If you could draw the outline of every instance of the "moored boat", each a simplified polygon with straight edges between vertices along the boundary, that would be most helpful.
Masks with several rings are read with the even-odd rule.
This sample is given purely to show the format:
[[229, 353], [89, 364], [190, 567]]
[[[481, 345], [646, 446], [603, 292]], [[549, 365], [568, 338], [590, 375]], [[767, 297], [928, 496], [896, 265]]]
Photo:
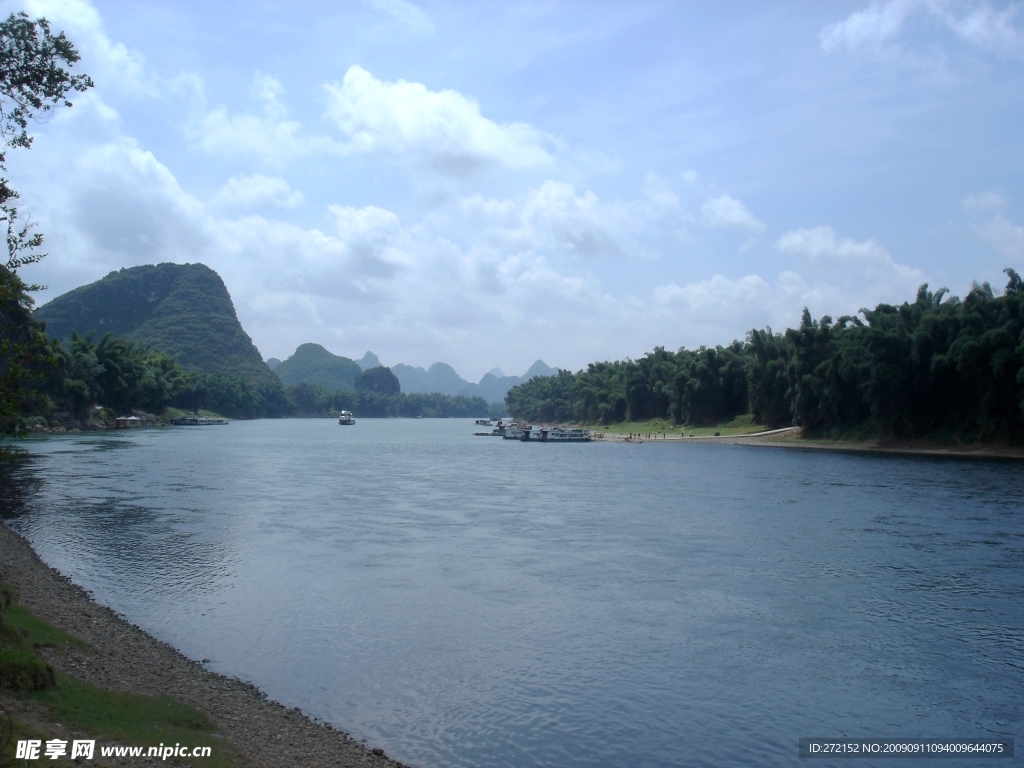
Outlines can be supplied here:
[[552, 427], [532, 425], [523, 429], [521, 440], [531, 442], [590, 442], [589, 432], [584, 429], [559, 426]]
[[504, 439], [521, 440], [523, 439], [523, 434], [525, 425], [512, 423], [506, 427], [503, 435]]
[[229, 422], [225, 419], [218, 419], [194, 416], [171, 418], [171, 424], [178, 426], [196, 426], [219, 425], [227, 425]]

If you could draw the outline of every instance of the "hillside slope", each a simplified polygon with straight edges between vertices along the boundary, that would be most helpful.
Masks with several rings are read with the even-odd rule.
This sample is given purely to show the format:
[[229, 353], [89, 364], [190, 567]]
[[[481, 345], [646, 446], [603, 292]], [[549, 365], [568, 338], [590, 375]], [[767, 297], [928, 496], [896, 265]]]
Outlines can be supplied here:
[[46, 323], [47, 335], [65, 341], [75, 330], [81, 335], [92, 334], [96, 339], [108, 332], [163, 351], [173, 356], [186, 368], [205, 373], [241, 376], [257, 382], [274, 382], [276, 378], [239, 322], [230, 296], [220, 276], [206, 265], [166, 263], [121, 269], [91, 284], [77, 288], [52, 300], [35, 311], [34, 318]]
[[313, 343], [306, 343], [299, 346], [292, 355], [275, 367], [274, 371], [285, 385], [304, 383], [324, 387], [330, 390], [354, 390], [354, 381], [361, 371], [360, 365], [351, 359], [335, 355], [320, 345]]

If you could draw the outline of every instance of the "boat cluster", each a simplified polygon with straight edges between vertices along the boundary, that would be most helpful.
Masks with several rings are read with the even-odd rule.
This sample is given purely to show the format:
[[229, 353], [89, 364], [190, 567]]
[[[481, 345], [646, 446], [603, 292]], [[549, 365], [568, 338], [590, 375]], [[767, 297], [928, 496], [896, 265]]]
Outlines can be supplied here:
[[492, 430], [488, 432], [475, 432], [476, 436], [490, 436], [526, 442], [589, 442], [591, 438], [588, 430], [580, 428], [572, 428], [561, 426], [533, 425], [508, 419], [489, 420], [479, 419], [475, 424], [480, 425], [492, 426]]
[[[177, 417], [171, 419], [171, 425], [190, 426], [225, 425], [229, 423], [227, 419], [207, 418], [194, 415], [192, 416]], [[119, 417], [117, 427], [122, 428], [122, 418]], [[125, 423], [125, 427], [136, 426], [130, 423]], [[126, 422], [130, 422], [130, 419], [124, 419]]]

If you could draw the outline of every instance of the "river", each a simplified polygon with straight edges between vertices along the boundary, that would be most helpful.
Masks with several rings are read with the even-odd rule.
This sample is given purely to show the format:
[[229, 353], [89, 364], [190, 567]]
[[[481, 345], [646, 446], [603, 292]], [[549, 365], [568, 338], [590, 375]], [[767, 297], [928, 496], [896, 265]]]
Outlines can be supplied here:
[[17, 492], [7, 498], [4, 515], [45, 560], [132, 622], [217, 671], [252, 681], [273, 698], [325, 720], [415, 766], [796, 766], [799, 737], [1011, 737], [1024, 732], [1024, 478], [1020, 463], [816, 452], [703, 443], [528, 444], [474, 436], [471, 420], [363, 420], [348, 428], [329, 420], [264, 420], [209, 427], [152, 429], [26, 439], [34, 459], [17, 472]]

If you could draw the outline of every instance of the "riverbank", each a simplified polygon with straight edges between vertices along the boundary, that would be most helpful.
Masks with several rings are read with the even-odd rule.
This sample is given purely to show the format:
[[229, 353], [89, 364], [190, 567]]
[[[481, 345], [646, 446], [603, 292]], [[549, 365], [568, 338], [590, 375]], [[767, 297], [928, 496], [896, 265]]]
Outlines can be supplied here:
[[[0, 579], [18, 588], [19, 602], [32, 613], [85, 642], [43, 651], [48, 662], [65, 675], [108, 690], [152, 696], [168, 696], [202, 711], [215, 722], [218, 734], [232, 744], [233, 764], [258, 768], [278, 768], [287, 764], [318, 767], [402, 768], [403, 764], [392, 760], [325, 724], [317, 724], [299, 711], [268, 700], [251, 684], [211, 672], [90, 599], [86, 593], [40, 560], [27, 541], [4, 525], [0, 525]], [[7, 690], [1, 694], [14, 719], [28, 721], [33, 730], [50, 738], [97, 738], [97, 734], [73, 734], [50, 717], [44, 708], [17, 699]], [[104, 758], [95, 765], [138, 764]], [[176, 762], [172, 758], [167, 765], [201, 765], [203, 760]]]
[[825, 450], [862, 453], [1013, 460], [1024, 460], [1024, 447], [993, 443], [955, 444], [925, 439], [898, 440], [894, 439], [843, 440], [803, 437], [799, 426], [746, 434], [706, 434], [714, 428], [706, 428], [703, 434], [693, 434], [687, 429], [680, 430], [681, 434], [666, 432], [627, 433], [590, 430], [594, 439], [612, 442], [681, 442], [693, 444], [714, 443], [811, 450]]
[[802, 437], [798, 427], [772, 433], [712, 438], [716, 441], [734, 444], [809, 450], [825, 450], [860, 453], [1012, 460], [1024, 460], [1024, 447], [995, 443], [978, 443], [966, 444], [942, 442], [925, 439], [894, 439], [840, 440]]

